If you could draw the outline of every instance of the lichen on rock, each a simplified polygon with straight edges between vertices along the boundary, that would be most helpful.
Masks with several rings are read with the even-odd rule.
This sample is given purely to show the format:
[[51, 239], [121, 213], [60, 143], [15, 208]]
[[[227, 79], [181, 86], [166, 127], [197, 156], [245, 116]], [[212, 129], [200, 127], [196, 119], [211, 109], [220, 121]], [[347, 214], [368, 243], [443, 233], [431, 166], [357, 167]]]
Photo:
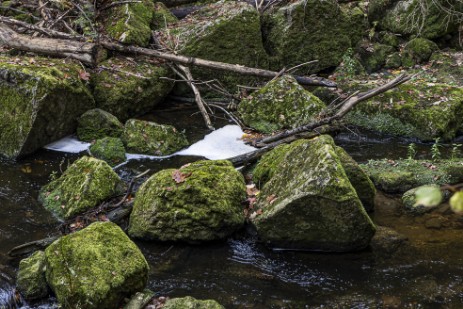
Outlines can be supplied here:
[[148, 121], [133, 119], [131, 119], [126, 122], [123, 137], [123, 141], [126, 145], [127, 151], [132, 152], [159, 156], [171, 154], [185, 147], [189, 144], [184, 133], [178, 131], [175, 127], [168, 125], [163, 125]]
[[24, 298], [29, 300], [38, 299], [48, 296], [48, 287], [45, 276], [46, 266], [46, 262], [45, 255], [43, 251], [37, 251], [29, 257], [20, 261], [17, 282], [17, 288], [18, 290]]
[[89, 109], [94, 108], [95, 104], [89, 89], [85, 83], [78, 78], [81, 68], [77, 63], [60, 60], [37, 57], [14, 57], [0, 56], [0, 102], [2, 107], [0, 111], [0, 154], [10, 158], [17, 158], [31, 153], [46, 145], [74, 132], [77, 125], [76, 118]]
[[243, 176], [227, 161], [199, 161], [189, 164], [178, 169], [169, 169], [160, 171], [149, 178], [140, 188], [135, 199], [134, 207], [130, 217], [129, 233], [131, 237], [163, 241], [183, 241], [193, 243], [222, 239], [228, 236], [244, 225], [244, 214], [241, 203], [245, 198], [246, 191]]
[[117, 308], [122, 300], [136, 292], [143, 290], [148, 280], [148, 274], [149, 266], [142, 253], [138, 248], [116, 224], [109, 222], [96, 222], [80, 231], [60, 238], [49, 246], [45, 251], [47, 264], [46, 277], [48, 283], [55, 294], [61, 306], [68, 308], [96, 309]]
[[78, 118], [77, 137], [82, 141], [89, 142], [106, 137], [114, 137], [116, 138], [121, 137], [124, 129], [124, 125], [113, 115], [103, 110], [96, 108], [98, 109], [93, 109], [86, 112], [80, 117]]
[[61, 219], [67, 219], [93, 208], [106, 199], [120, 192], [123, 187], [123, 183], [119, 177], [106, 162], [90, 157], [84, 156], [76, 161], [59, 177], [41, 188], [39, 195], [39, 201], [48, 209]]
[[121, 139], [112, 137], [107, 137], [100, 139], [96, 140], [94, 144], [91, 145], [89, 150], [93, 156], [101, 160], [106, 161], [109, 165], [114, 166], [123, 162], [126, 161], [126, 153], [124, 145]]
[[375, 231], [374, 225], [365, 211], [355, 190], [352, 186], [336, 153], [334, 142], [329, 136], [322, 136], [309, 140], [299, 140], [288, 145], [280, 146], [262, 157], [255, 170], [254, 177], [262, 164], [268, 167], [257, 173], [269, 180], [260, 182], [262, 187], [255, 206], [262, 212], [252, 219], [259, 236], [262, 240], [272, 246], [289, 249], [333, 251], [342, 252], [362, 249], [368, 246], [369, 242]]
[[262, 88], [254, 93], [248, 98], [242, 100], [238, 106], [238, 110], [245, 124], [265, 133], [271, 133], [279, 129], [294, 128], [308, 123], [316, 117], [325, 106], [321, 100], [298, 84], [294, 77], [289, 75], [285, 75], [269, 82], [269, 83]]

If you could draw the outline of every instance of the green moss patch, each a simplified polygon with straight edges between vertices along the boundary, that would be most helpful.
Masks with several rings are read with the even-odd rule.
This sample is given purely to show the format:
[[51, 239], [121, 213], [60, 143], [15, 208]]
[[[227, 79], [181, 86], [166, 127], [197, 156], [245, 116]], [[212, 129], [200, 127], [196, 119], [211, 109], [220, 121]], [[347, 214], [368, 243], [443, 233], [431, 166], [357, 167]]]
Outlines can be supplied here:
[[138, 291], [142, 291], [147, 282], [149, 266], [143, 255], [138, 248], [116, 224], [108, 222], [97, 222], [78, 232], [62, 237], [50, 245], [45, 251], [47, 263], [46, 277], [48, 283], [54, 292], [61, 306], [65, 308], [99, 309], [112, 308], [118, 308], [119, 303], [125, 298]]
[[165, 309], [224, 309], [224, 307], [214, 300], [198, 300], [189, 296], [181, 298], [173, 298], [167, 300], [163, 307]]
[[46, 262], [45, 255], [43, 251], [37, 251], [29, 257], [20, 261], [17, 282], [17, 287], [20, 292], [24, 298], [29, 300], [34, 299], [39, 299], [48, 296], [48, 287], [45, 276]]
[[78, 120], [77, 135], [80, 140], [84, 141], [89, 142], [106, 137], [121, 137], [123, 132], [124, 128], [123, 124], [113, 115], [107, 112], [100, 109], [93, 109], [84, 113]]
[[227, 161], [199, 161], [185, 166], [179, 169], [169, 169], [160, 171], [148, 179], [141, 187], [136, 196], [134, 207], [130, 217], [129, 235], [138, 238], [166, 241], [184, 241], [194, 243], [204, 241], [208, 241], [225, 238], [244, 225], [244, 213], [241, 203], [245, 198], [246, 191], [243, 176]]
[[111, 137], [107, 137], [102, 139], [97, 140], [94, 144], [90, 146], [90, 151], [93, 156], [99, 159], [106, 161], [109, 165], [114, 166], [123, 162], [127, 159], [125, 153], [126, 153], [125, 148], [121, 139]]

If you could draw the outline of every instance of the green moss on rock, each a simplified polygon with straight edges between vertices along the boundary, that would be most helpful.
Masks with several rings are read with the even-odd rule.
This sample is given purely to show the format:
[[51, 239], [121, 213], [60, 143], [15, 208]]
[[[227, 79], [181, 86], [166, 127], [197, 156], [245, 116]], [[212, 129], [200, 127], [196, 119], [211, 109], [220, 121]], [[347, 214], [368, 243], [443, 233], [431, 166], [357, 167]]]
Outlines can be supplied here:
[[62, 237], [50, 245], [45, 251], [47, 263], [46, 277], [48, 283], [54, 292], [61, 306], [65, 308], [99, 309], [112, 308], [118, 308], [118, 304], [125, 298], [138, 291], [142, 291], [147, 283], [149, 266], [139, 249], [116, 224], [109, 222], [97, 222], [78, 232]]
[[214, 300], [198, 300], [189, 296], [181, 298], [176, 298], [168, 299], [165, 303], [163, 307], [165, 309], [222, 309], [226, 308]]
[[73, 163], [59, 178], [52, 181], [40, 189], [39, 197], [39, 201], [48, 209], [60, 218], [67, 219], [86, 211], [96, 206], [104, 200], [118, 193], [122, 187], [122, 182], [118, 176], [106, 162], [90, 157], [84, 156]]
[[404, 206], [407, 211], [417, 214], [422, 214], [428, 212], [439, 205], [434, 205], [430, 207], [429, 205], [423, 205], [417, 204], [417, 191], [421, 190], [425, 190], [432, 189], [430, 190], [438, 189], [434, 192], [440, 192], [440, 196], [436, 196], [442, 200], [443, 202], [444, 198], [444, 192], [440, 191], [440, 186], [435, 184], [431, 185], [425, 185], [413, 188], [405, 192], [402, 196], [402, 201]]
[[363, 15], [357, 10], [343, 10], [335, 0], [320, 1], [316, 0], [300, 0], [289, 4], [263, 16], [263, 31], [266, 50], [273, 56], [272, 69], [279, 70], [285, 66], [290, 67], [313, 60], [319, 60], [315, 65], [303, 69], [305, 73], [312, 73], [320, 70], [339, 65], [343, 55], [349, 47], [355, 46], [364, 33], [368, 28]]
[[48, 287], [45, 276], [46, 264], [45, 255], [43, 251], [36, 251], [33, 255], [20, 261], [17, 282], [17, 288], [24, 298], [30, 300], [43, 298], [48, 295]]
[[266, 166], [273, 167], [268, 172], [260, 175], [268, 175], [269, 179], [263, 186], [255, 206], [263, 212], [252, 219], [261, 239], [270, 245], [282, 248], [311, 250], [334, 251], [348, 251], [361, 249], [367, 247], [375, 230], [374, 226], [362, 205], [344, 170], [341, 161], [336, 153], [334, 142], [330, 136], [322, 136], [309, 140], [300, 140], [281, 147], [277, 147], [277, 155], [263, 157], [256, 168], [258, 172], [261, 162], [269, 162], [268, 157], [275, 160]]
[[107, 138], [98, 139], [94, 144], [90, 146], [90, 151], [93, 156], [101, 160], [106, 161], [109, 165], [114, 166], [123, 162], [126, 160], [125, 149], [122, 140], [118, 138], [106, 137]]
[[93, 109], [84, 113], [78, 120], [77, 135], [80, 140], [87, 142], [92, 142], [92, 141], [106, 137], [113, 137], [117, 138], [122, 136], [124, 128], [124, 125], [113, 115], [107, 112], [100, 109]]
[[95, 103], [87, 86], [78, 78], [81, 67], [76, 63], [53, 59], [23, 57], [19, 56], [15, 58], [0, 56], [0, 103], [2, 107], [0, 111], [0, 154], [10, 158], [20, 157], [31, 153], [48, 144], [74, 132], [77, 125], [76, 118], [89, 109], [93, 108]]
[[403, 159], [394, 161], [385, 159], [383, 160], [372, 160], [365, 164], [360, 165], [369, 176], [377, 188], [382, 191], [389, 193], [402, 193], [406, 191], [424, 185], [435, 184], [439, 185], [457, 183], [463, 181], [463, 166], [461, 161], [442, 160], [438, 162], [431, 162], [423, 160], [415, 160]]
[[288, 128], [294, 128], [307, 123], [314, 119], [325, 106], [322, 101], [299, 85], [295, 79], [289, 75], [285, 75], [281, 77], [271, 81], [265, 86], [256, 92], [249, 98], [242, 100], [238, 106], [238, 110], [244, 123], [262, 132], [270, 133], [279, 129]]
[[430, 63], [432, 64], [431, 69], [428, 73], [432, 74], [430, 78], [434, 81], [440, 81], [438, 82], [449, 84], [449, 85], [463, 87], [463, 71], [462, 67], [463, 59], [463, 52], [459, 52], [452, 50], [446, 51], [438, 51], [433, 53], [430, 59]]
[[152, 122], [133, 119], [131, 119], [126, 122], [123, 136], [123, 140], [129, 152], [132, 152], [159, 156], [171, 154], [185, 147], [189, 144], [184, 133], [178, 131], [175, 127], [168, 125], [163, 125]]
[[225, 238], [244, 225], [244, 215], [241, 203], [245, 198], [246, 191], [243, 176], [227, 161], [199, 161], [182, 167], [178, 170], [172, 169], [163, 170], [150, 177], [141, 187], [136, 196], [133, 210], [130, 217], [129, 235], [138, 238], [166, 241], [184, 241], [194, 243], [202, 241], [208, 241]]
[[102, 70], [92, 76], [92, 82], [94, 86], [94, 96], [97, 103], [97, 107], [106, 111], [114, 115], [121, 121], [125, 121], [133, 116], [140, 115], [149, 111], [155, 106], [163, 100], [172, 89], [173, 83], [160, 77], [173, 77], [172, 73], [165, 65], [138, 58], [136, 60], [120, 57], [108, 59], [100, 64], [108, 68], [115, 67], [116, 71], [106, 70]]
[[404, 47], [402, 55], [404, 66], [408, 67], [412, 67], [413, 65], [422, 63], [428, 61], [434, 51], [438, 50], [437, 44], [429, 40], [422, 38], [416, 38], [409, 41]]
[[367, 72], [369, 73], [377, 71], [383, 67], [386, 63], [388, 55], [392, 54], [395, 50], [392, 46], [376, 43], [369, 43], [368, 41], [364, 41], [358, 49], [358, 52], [360, 57], [360, 61]]
[[155, 29], [159, 29], [166, 28], [168, 24], [177, 22], [178, 21], [177, 17], [173, 15], [163, 2], [157, 2], [155, 3], [154, 4], [154, 11], [152, 23], [152, 27]]

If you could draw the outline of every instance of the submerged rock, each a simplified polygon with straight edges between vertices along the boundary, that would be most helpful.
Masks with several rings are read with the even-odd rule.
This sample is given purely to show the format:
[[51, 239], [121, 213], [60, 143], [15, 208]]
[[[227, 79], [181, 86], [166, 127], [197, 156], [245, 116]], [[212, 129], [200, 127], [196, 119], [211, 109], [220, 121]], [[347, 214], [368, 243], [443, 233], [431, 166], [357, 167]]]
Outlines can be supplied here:
[[165, 309], [224, 309], [225, 307], [221, 305], [215, 300], [198, 300], [189, 296], [181, 298], [176, 298], [168, 299], [165, 303], [162, 308]]
[[339, 147], [335, 147], [336, 154], [337, 154], [340, 160], [348, 178], [358, 195], [366, 211], [370, 212], [374, 210], [374, 203], [376, 192], [375, 186], [364, 170], [358, 164], [343, 148]]
[[41, 188], [39, 195], [39, 201], [48, 209], [61, 219], [67, 219], [84, 212], [96, 206], [101, 202], [121, 191], [123, 183], [119, 177], [105, 161], [85, 156], [76, 161], [58, 178]]
[[124, 128], [123, 124], [113, 115], [103, 110], [96, 108], [98, 109], [93, 109], [86, 112], [78, 119], [77, 136], [82, 141], [89, 142], [106, 137], [112, 137], [117, 138], [121, 137], [123, 132]]
[[47, 263], [46, 277], [48, 283], [57, 297], [59, 303], [65, 308], [86, 308], [91, 309], [118, 308], [118, 304], [126, 297], [143, 290], [147, 282], [149, 266], [142, 253], [137, 247], [116, 224], [109, 222], [97, 222], [80, 231], [62, 237], [50, 245], [45, 251]]
[[362, 249], [368, 246], [371, 238], [375, 231], [374, 225], [368, 216], [348, 178], [336, 152], [334, 142], [330, 136], [321, 136], [310, 140], [300, 140], [288, 145], [279, 146], [272, 151], [264, 155], [256, 167], [254, 173], [254, 182], [261, 184], [262, 188], [255, 205], [259, 210], [252, 220], [261, 239], [272, 246], [283, 248], [309, 250], [342, 252]]
[[130, 217], [129, 233], [132, 237], [165, 241], [184, 241], [192, 243], [225, 238], [244, 225], [244, 215], [241, 203], [245, 198], [246, 191], [243, 176], [227, 161], [219, 161], [200, 161], [189, 164], [178, 169], [169, 169], [160, 171], [149, 178], [140, 188], [135, 199], [134, 207]]
[[121, 121], [125, 121], [131, 117], [145, 113], [149, 111], [155, 106], [163, 100], [172, 89], [174, 83], [160, 77], [172, 77], [172, 72], [164, 65], [154, 60], [145, 60], [141, 57], [134, 59], [122, 57], [114, 57], [99, 64], [105, 68], [92, 76], [92, 82], [94, 86], [94, 96], [98, 107], [114, 115]]
[[294, 77], [287, 75], [281, 77], [273, 80], [256, 92], [250, 97], [242, 100], [238, 106], [238, 110], [245, 124], [265, 133], [271, 133], [279, 129], [294, 128], [308, 123], [315, 118], [325, 105], [322, 101], [298, 84]]
[[412, 160], [408, 159], [392, 160], [382, 159], [384, 160], [371, 160], [366, 164], [361, 164], [361, 166], [369, 176], [378, 189], [387, 193], [402, 193], [413, 188], [424, 185], [435, 184], [440, 185], [458, 183], [463, 181], [463, 164], [461, 161], [445, 160], [441, 160], [434, 162], [423, 160]]
[[357, 42], [363, 35], [368, 26], [362, 10], [357, 7], [351, 9], [342, 7], [334, 0], [321, 1], [317, 0], [298, 0], [263, 16], [263, 29], [266, 50], [274, 57], [272, 66], [275, 70], [279, 70], [283, 67], [290, 67], [313, 60], [319, 60], [309, 69], [305, 68], [301, 69], [313, 73], [331, 67], [335, 67], [341, 63], [342, 57], [349, 47], [355, 46]]
[[93, 98], [88, 88], [78, 77], [82, 69], [78, 64], [55, 59], [22, 57], [12, 58], [0, 56], [0, 102], [1, 106], [0, 115], [0, 154], [10, 158], [17, 158], [31, 153], [48, 144], [74, 132], [77, 125], [76, 118], [89, 109], [95, 106]]
[[406, 242], [408, 240], [407, 237], [401, 234], [390, 228], [382, 226], [378, 226], [375, 234], [371, 241], [371, 247], [373, 252], [376, 257], [381, 258], [388, 258], [399, 250]]
[[94, 144], [90, 146], [90, 151], [93, 156], [97, 158], [107, 162], [109, 165], [114, 166], [126, 161], [126, 152], [122, 140], [118, 138], [106, 137], [107, 138], [98, 139]]
[[163, 125], [152, 122], [133, 119], [131, 119], [126, 122], [124, 131], [123, 140], [129, 152], [139, 153], [159, 156], [171, 154], [189, 145], [189, 144], [184, 133], [178, 131], [175, 127], [168, 125]]
[[43, 298], [48, 295], [48, 287], [45, 276], [46, 266], [46, 262], [45, 255], [43, 251], [36, 251], [33, 255], [20, 261], [17, 282], [17, 288], [24, 298], [30, 300]]

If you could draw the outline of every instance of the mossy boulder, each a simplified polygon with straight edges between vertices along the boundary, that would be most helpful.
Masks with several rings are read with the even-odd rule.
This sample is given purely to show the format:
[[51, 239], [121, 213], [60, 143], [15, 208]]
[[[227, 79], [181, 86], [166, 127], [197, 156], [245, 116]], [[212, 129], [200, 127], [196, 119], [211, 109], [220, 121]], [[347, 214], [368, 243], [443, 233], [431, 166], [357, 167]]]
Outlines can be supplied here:
[[294, 128], [307, 123], [314, 119], [325, 106], [321, 100], [298, 84], [294, 77], [287, 75], [281, 77], [273, 80], [249, 97], [241, 101], [238, 107], [238, 110], [245, 124], [262, 132], [269, 133], [281, 129]]
[[95, 143], [90, 146], [90, 151], [93, 156], [101, 160], [106, 161], [109, 165], [114, 166], [123, 162], [126, 161], [126, 153], [124, 145], [121, 139], [117, 138], [110, 137], [106, 137], [101, 139], [96, 140]]
[[93, 109], [86, 112], [80, 117], [78, 118], [77, 137], [82, 141], [89, 142], [106, 137], [113, 137], [117, 138], [122, 136], [124, 128], [124, 125], [113, 115], [103, 110], [96, 108], [98, 109]]
[[43, 298], [48, 295], [48, 287], [45, 276], [46, 262], [45, 255], [43, 251], [36, 251], [33, 255], [20, 261], [17, 282], [17, 288], [18, 290], [24, 298], [30, 300]]
[[339, 158], [333, 141], [331, 137], [325, 135], [309, 140], [299, 140], [288, 145], [279, 146], [269, 153], [264, 155], [256, 167], [254, 173], [254, 181], [261, 185], [261, 190], [256, 202], [255, 207], [259, 209], [252, 221], [261, 240], [270, 245], [278, 248], [342, 252], [362, 249], [368, 246], [371, 239], [375, 232], [375, 228], [362, 205], [356, 192], [349, 180]]
[[[447, 140], [454, 138], [462, 123], [463, 118], [463, 88], [446, 84], [432, 83], [425, 80], [414, 80], [383, 93], [355, 107], [353, 111], [348, 114], [346, 118], [349, 123], [383, 133], [399, 136], [415, 137], [425, 141], [431, 141], [438, 137]], [[373, 80], [368, 85], [359, 83], [351, 88], [364, 90], [379, 86]]]
[[[176, 23], [170, 24], [155, 34], [158, 40], [180, 54], [209, 60], [254, 67], [268, 67], [267, 55], [263, 47], [259, 14], [252, 5], [245, 2], [231, 1], [221, 1], [206, 6], [194, 12]], [[217, 79], [226, 87], [232, 91], [236, 90], [236, 85], [250, 83], [257, 79], [226, 72], [201, 68], [192, 68], [193, 77], [203, 80], [210, 80], [212, 76]]]
[[438, 51], [433, 53], [430, 59], [431, 66], [431, 70], [428, 71], [428, 74], [431, 74], [432, 81], [437, 81], [451, 85], [456, 86], [463, 87], [463, 52], [458, 52], [454, 50], [449, 50], [447, 51]]
[[422, 38], [416, 38], [409, 41], [404, 47], [402, 54], [402, 64], [406, 67], [411, 67], [416, 64], [427, 62], [430, 58], [433, 52], [439, 49], [438, 48], [437, 44], [432, 41]]
[[82, 68], [78, 64], [57, 59], [21, 57], [12, 58], [0, 55], [0, 103], [1, 107], [0, 114], [0, 154], [10, 158], [16, 158], [32, 153], [45, 145], [75, 132], [77, 124], [76, 118], [89, 109], [94, 108], [95, 103], [87, 85], [78, 76]]
[[198, 300], [189, 296], [181, 298], [172, 298], [167, 300], [162, 308], [167, 309], [224, 309], [225, 307], [221, 305], [215, 300]]
[[343, 55], [349, 47], [356, 46], [357, 42], [368, 28], [364, 14], [359, 8], [345, 8], [340, 6], [336, 0], [321, 1], [317, 0], [298, 0], [278, 9], [263, 16], [263, 28], [264, 40], [266, 49], [272, 57], [272, 69], [279, 70], [285, 66], [290, 67], [313, 60], [319, 60], [313, 65], [302, 69], [303, 73], [311, 73], [339, 65]]
[[[425, 185], [413, 188], [405, 192], [402, 196], [402, 201], [405, 209], [412, 213], [418, 214], [422, 214], [427, 212], [438, 206], [444, 199], [444, 192], [440, 191], [440, 186], [435, 184]], [[430, 197], [424, 201], [429, 204], [425, 205], [421, 204], [419, 198], [424, 194]], [[439, 194], [435, 194], [437, 191]], [[435, 199], [429, 199], [433, 197]]]
[[178, 169], [169, 169], [158, 172], [148, 179], [140, 188], [135, 199], [134, 207], [130, 217], [129, 233], [131, 237], [164, 241], [183, 241], [192, 243], [222, 239], [228, 236], [244, 225], [244, 214], [241, 203], [245, 198], [246, 191], [243, 176], [233, 168], [229, 161], [219, 161], [200, 161], [186, 165]]
[[445, 160], [441, 160], [436, 162], [432, 162], [424, 160], [412, 160], [408, 159], [394, 160], [385, 160], [371, 160], [366, 164], [360, 165], [369, 176], [378, 189], [387, 193], [402, 193], [408, 190], [424, 185], [436, 184], [439, 185], [463, 182], [463, 165], [461, 161]]
[[402, 66], [402, 57], [400, 53], [399, 52], [395, 52], [387, 56], [384, 68], [389, 69], [394, 69], [398, 68]]
[[[142, 0], [135, 3], [125, 3], [116, 5], [104, 11], [100, 18], [100, 22], [105, 30], [106, 34], [111, 38], [125, 44], [136, 45], [144, 47], [148, 45], [151, 38], [151, 24], [152, 26], [155, 10], [154, 3], [149, 0]], [[118, 2], [114, 0], [106, 1], [104, 3]]]
[[95, 158], [84, 156], [76, 161], [59, 177], [41, 188], [39, 195], [39, 201], [48, 209], [61, 219], [67, 219], [84, 212], [96, 206], [106, 199], [120, 192], [123, 187], [123, 184], [119, 177], [106, 162]]
[[144, 289], [148, 279], [149, 266], [142, 253], [138, 248], [116, 224], [109, 222], [97, 222], [78, 232], [62, 237], [50, 245], [45, 251], [47, 263], [46, 278], [49, 285], [55, 294], [60, 305], [66, 308], [96, 308], [100, 309], [109, 308], [118, 308], [119, 303], [126, 297]]
[[119, 120], [124, 122], [132, 116], [140, 115], [149, 111], [164, 99], [172, 89], [173, 83], [160, 77], [173, 77], [172, 73], [166, 66], [155, 61], [150, 61], [137, 57], [137, 60], [120, 57], [115, 57], [100, 63], [107, 68], [100, 71], [92, 76], [92, 82], [94, 86], [94, 95], [98, 108], [102, 109], [116, 116]]
[[358, 49], [358, 53], [360, 58], [360, 61], [367, 72], [370, 73], [375, 72], [381, 69], [386, 63], [388, 56], [396, 50], [391, 46], [387, 45], [378, 43], [371, 43], [368, 41], [364, 41]]
[[160, 2], [155, 2], [154, 5], [154, 12], [152, 24], [152, 28], [157, 29], [161, 29], [167, 27], [168, 24], [178, 22], [178, 20], [176, 16], [171, 13], [164, 3]]
[[386, 30], [396, 34], [407, 36], [414, 35], [429, 39], [435, 39], [457, 31], [458, 27], [458, 22], [456, 14], [448, 14], [447, 9], [457, 12], [461, 12], [463, 8], [463, 4], [459, 0], [441, 1], [437, 2], [433, 0], [371, 0], [369, 4], [368, 15], [370, 23], [376, 23], [380, 29]]
[[359, 165], [343, 148], [339, 147], [335, 147], [336, 154], [337, 154], [340, 160], [348, 178], [358, 195], [366, 211], [370, 212], [374, 210], [374, 201], [376, 193], [375, 187], [373, 183], [366, 173]]
[[175, 127], [168, 125], [163, 125], [148, 121], [133, 119], [131, 119], [126, 122], [123, 136], [123, 140], [129, 152], [139, 153], [159, 156], [171, 154], [189, 145], [187, 138], [184, 133], [178, 131]]

